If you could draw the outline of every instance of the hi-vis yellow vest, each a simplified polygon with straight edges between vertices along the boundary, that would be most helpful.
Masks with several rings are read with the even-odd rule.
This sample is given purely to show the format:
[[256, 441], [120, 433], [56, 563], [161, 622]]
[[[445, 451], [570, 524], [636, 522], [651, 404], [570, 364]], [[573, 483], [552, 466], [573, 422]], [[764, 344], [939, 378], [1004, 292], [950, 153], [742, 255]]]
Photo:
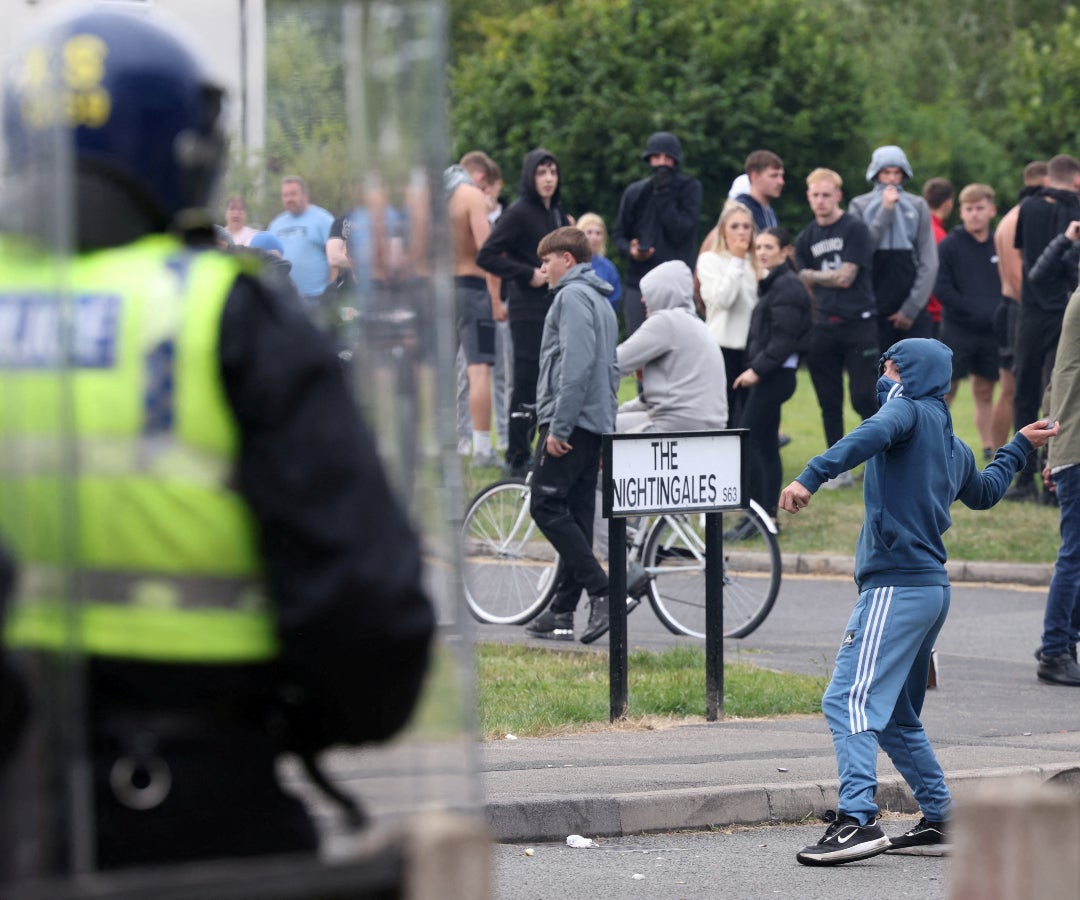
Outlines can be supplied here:
[[245, 663], [271, 659], [277, 650], [273, 621], [262, 585], [255, 527], [245, 503], [229, 486], [239, 441], [220, 377], [218, 338], [225, 299], [243, 264], [219, 253], [188, 251], [166, 236], [151, 236], [126, 247], [61, 260], [0, 241], [0, 533], [20, 562], [20, 582], [2, 637], [9, 646], [167, 663]]

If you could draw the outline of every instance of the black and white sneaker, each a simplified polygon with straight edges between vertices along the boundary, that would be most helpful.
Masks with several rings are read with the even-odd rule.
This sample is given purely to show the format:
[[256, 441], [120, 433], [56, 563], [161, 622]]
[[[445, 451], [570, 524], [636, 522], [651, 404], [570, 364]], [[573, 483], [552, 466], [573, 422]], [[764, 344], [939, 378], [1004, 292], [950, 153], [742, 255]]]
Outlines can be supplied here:
[[897, 854], [927, 856], [944, 856], [952, 849], [948, 843], [945, 823], [928, 821], [924, 816], [914, 827], [903, 835], [891, 838], [888, 852]]
[[821, 840], [816, 844], [805, 847], [795, 855], [799, 863], [810, 866], [832, 866], [868, 858], [885, 852], [890, 846], [889, 838], [875, 821], [864, 826], [851, 816], [842, 815], [829, 826]]
[[545, 610], [532, 622], [526, 626], [526, 633], [532, 637], [549, 640], [574, 641], [574, 618], [573, 613], [555, 613], [550, 608]]

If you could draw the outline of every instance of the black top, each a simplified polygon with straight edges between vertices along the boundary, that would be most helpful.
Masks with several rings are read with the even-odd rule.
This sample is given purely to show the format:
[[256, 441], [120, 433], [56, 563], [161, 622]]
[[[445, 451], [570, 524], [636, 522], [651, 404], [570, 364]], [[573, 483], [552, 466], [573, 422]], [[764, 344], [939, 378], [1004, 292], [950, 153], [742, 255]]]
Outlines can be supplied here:
[[956, 226], [938, 245], [939, 266], [934, 291], [942, 306], [944, 323], [950, 328], [960, 328], [980, 334], [987, 334], [993, 331], [993, 320], [1001, 295], [1001, 284], [992, 228], [986, 240], [979, 242], [962, 226]]
[[[697, 233], [702, 201], [702, 187], [700, 181], [675, 169], [661, 166], [655, 169], [650, 177], [632, 183], [625, 191], [620, 202], [613, 239], [618, 252], [629, 261], [626, 282], [629, 286], [638, 287], [642, 275], [664, 262], [681, 259], [694, 271], [698, 250]], [[630, 259], [630, 244], [634, 237], [638, 239], [643, 250], [653, 246], [655, 252], [649, 259], [639, 262]]]
[[1074, 191], [1051, 188], [1043, 188], [1022, 202], [1017, 222], [1014, 246], [1022, 250], [1023, 268], [1022, 296], [1024, 305], [1049, 311], [1063, 310], [1067, 303], [1070, 291], [1067, 273], [1060, 270], [1049, 273], [1047, 278], [1037, 281], [1030, 280], [1030, 272], [1051, 240], [1066, 230], [1069, 222], [1080, 218], [1080, 198]]
[[562, 208], [558, 188], [547, 207], [535, 189], [535, 171], [542, 162], [555, 161], [549, 152], [541, 148], [531, 151], [526, 155], [517, 199], [498, 218], [488, 238], [478, 252], [476, 260], [480, 267], [503, 279], [504, 285], [510, 285], [507, 294], [510, 318], [514, 320], [543, 322], [550, 304], [549, 289], [546, 283], [536, 288], [529, 285], [535, 271], [541, 265], [536, 250], [541, 239], [555, 229], [571, 223]]
[[753, 309], [746, 350], [747, 365], [760, 377], [766, 377], [780, 369], [792, 354], [803, 351], [812, 324], [810, 296], [807, 289], [789, 265], [785, 263], [770, 271], [758, 284], [759, 301]]
[[831, 288], [815, 285], [813, 289], [814, 323], [837, 322], [866, 318], [877, 313], [872, 285], [873, 243], [867, 225], [845, 211], [836, 222], [823, 227], [813, 220], [800, 232], [795, 241], [797, 268], [823, 271], [839, 269], [844, 262], [852, 262], [858, 266], [858, 274], [850, 288]]

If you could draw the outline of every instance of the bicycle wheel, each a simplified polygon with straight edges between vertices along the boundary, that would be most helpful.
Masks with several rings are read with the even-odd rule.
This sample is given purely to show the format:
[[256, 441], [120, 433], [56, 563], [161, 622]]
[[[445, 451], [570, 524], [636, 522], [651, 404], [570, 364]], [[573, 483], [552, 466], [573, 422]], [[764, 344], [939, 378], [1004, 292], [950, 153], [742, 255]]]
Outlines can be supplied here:
[[523, 480], [506, 480], [493, 483], [481, 491], [470, 503], [463, 525], [463, 577], [465, 598], [470, 612], [481, 622], [493, 624], [523, 624], [537, 616], [549, 602], [554, 591], [559, 560], [557, 553], [535, 524], [529, 510], [530, 489]]
[[[701, 638], [705, 637], [705, 518], [703, 514], [657, 516], [644, 543], [643, 564], [652, 577], [649, 594], [650, 602], [657, 616], [671, 632]], [[721, 514], [724, 530], [723, 553], [723, 611], [724, 637], [741, 638], [753, 632], [767, 616], [775, 602], [780, 583], [781, 563], [778, 543], [756, 511], [749, 509]]]

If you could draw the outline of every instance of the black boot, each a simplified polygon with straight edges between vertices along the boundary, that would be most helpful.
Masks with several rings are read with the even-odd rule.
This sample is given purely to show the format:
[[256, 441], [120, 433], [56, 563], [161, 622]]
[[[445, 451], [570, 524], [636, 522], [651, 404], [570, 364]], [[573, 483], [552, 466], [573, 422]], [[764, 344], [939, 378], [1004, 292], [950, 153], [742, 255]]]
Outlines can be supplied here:
[[609, 607], [609, 600], [607, 596], [592, 596], [590, 600], [590, 614], [587, 628], [581, 637], [581, 643], [590, 644], [602, 636], [608, 631], [610, 626]]

